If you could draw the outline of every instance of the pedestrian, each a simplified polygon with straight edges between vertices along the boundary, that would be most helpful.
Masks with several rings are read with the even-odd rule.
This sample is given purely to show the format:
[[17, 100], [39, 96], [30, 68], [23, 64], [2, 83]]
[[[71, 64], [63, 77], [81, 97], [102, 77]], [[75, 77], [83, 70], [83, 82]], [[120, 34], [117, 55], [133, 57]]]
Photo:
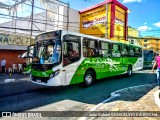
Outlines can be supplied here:
[[154, 74], [154, 70], [157, 66], [157, 77], [158, 85], [158, 89], [160, 89], [160, 51], [159, 49], [158, 54], [155, 58], [155, 61], [153, 65], [152, 71]]
[[3, 73], [5, 73], [5, 70], [6, 62], [4, 58], [2, 58], [1, 63], [2, 74]]

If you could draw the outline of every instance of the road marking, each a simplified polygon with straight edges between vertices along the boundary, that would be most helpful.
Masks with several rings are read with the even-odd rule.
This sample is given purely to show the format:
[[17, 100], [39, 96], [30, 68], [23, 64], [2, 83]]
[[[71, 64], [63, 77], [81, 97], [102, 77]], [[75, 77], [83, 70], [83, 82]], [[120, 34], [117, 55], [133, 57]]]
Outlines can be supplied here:
[[12, 82], [16, 81], [14, 80], [16, 79], [5, 79], [5, 83]]
[[[119, 97], [121, 95], [116, 93], [118, 92], [129, 89], [140, 87], [151, 85], [157, 85], [157, 83], [153, 83], [155, 84], [148, 84], [136, 86], [126, 88], [120, 89], [116, 91], [111, 93], [111, 97], [106, 99], [106, 100], [103, 101], [98, 104], [94, 107], [88, 112], [85, 114], [84, 115], [84, 116], [79, 119], [82, 120], [86, 120], [87, 117], [85, 117], [89, 115], [91, 111], [94, 111], [102, 105], [116, 97]], [[93, 116], [93, 118], [94, 118], [94, 117]]]
[[159, 99], [160, 90], [157, 90], [154, 94], [155, 102], [160, 108], [160, 97]]

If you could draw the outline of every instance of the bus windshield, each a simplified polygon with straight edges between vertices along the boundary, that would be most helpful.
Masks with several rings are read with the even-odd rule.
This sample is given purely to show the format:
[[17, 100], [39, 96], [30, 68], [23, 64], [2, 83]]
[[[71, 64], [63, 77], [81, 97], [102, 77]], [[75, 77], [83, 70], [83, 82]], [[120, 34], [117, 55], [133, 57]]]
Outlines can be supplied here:
[[145, 50], [144, 53], [144, 61], [146, 62], [155, 60], [154, 59], [155, 53], [151, 50]]
[[46, 40], [38, 42], [37, 41], [36, 51], [37, 49], [36, 54], [37, 52], [36, 57], [37, 59], [38, 57], [40, 64], [53, 64], [59, 62], [60, 62], [61, 50], [61, 41], [57, 39], [56, 40], [52, 39], [50, 40]]

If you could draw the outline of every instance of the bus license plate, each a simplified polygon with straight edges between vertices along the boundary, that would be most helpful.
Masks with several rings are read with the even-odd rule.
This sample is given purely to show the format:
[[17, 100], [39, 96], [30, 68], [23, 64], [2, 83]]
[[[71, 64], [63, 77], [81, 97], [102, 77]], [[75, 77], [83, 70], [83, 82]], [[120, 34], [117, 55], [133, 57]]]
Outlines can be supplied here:
[[36, 80], [37, 82], [41, 82], [41, 80]]

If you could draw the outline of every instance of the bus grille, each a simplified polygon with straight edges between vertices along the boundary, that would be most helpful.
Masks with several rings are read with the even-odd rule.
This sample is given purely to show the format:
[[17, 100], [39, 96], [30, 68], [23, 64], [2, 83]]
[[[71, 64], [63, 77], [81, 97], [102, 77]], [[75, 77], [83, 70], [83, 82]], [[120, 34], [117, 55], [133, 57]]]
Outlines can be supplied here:
[[47, 71], [52, 69], [53, 68], [53, 64], [42, 64], [44, 65], [38, 64], [32, 64], [32, 69], [38, 71]]
[[39, 80], [42, 82], [48, 83], [47, 82], [49, 79], [49, 77], [41, 77], [33, 76], [33, 74], [31, 78], [33, 82], [34, 80], [36, 83], [38, 79]]

